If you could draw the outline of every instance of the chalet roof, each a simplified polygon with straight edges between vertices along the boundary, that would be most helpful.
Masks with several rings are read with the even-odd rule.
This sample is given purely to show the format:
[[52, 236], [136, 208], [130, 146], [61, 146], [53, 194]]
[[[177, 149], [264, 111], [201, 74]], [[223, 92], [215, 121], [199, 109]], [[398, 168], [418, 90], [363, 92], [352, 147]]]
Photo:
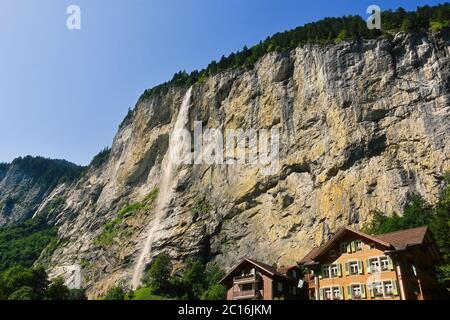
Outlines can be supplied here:
[[348, 232], [352, 232], [379, 244], [389, 249], [401, 250], [409, 246], [422, 244], [428, 229], [427, 227], [422, 227], [404, 230], [378, 235], [370, 235], [349, 227], [345, 227], [338, 230], [338, 232], [327, 242], [322, 246], [313, 248], [299, 263], [302, 264], [311, 264], [315, 263], [315, 260], [328, 250], [331, 246]]
[[292, 265], [294, 266], [282, 266], [277, 269], [278, 272], [284, 275], [287, 275], [288, 271], [292, 269], [297, 268], [298, 270], [298, 266], [296, 265]]
[[273, 275], [279, 275], [281, 276], [284, 275], [278, 272], [276, 267], [260, 262], [256, 260], [250, 259], [246, 259], [246, 260], [264, 270], [270, 274]]
[[314, 263], [313, 257], [315, 257], [316, 253], [320, 251], [321, 250], [323, 246], [318, 246], [320, 247], [315, 247], [307, 253], [303, 259], [299, 261], [299, 264], [310, 264]]
[[219, 283], [223, 283], [223, 281], [227, 279], [239, 266], [245, 262], [247, 262], [263, 270], [269, 274], [269, 275], [274, 276], [282, 277], [284, 278], [291, 279], [284, 274], [280, 272], [273, 266], [260, 262], [256, 260], [245, 258], [234, 266], [227, 274], [227, 275], [222, 278]]
[[425, 226], [426, 227], [421, 227], [404, 230], [397, 231], [389, 233], [378, 235], [375, 237], [389, 243], [397, 249], [407, 248], [407, 246], [418, 245], [422, 244], [424, 242], [425, 236], [429, 228]]

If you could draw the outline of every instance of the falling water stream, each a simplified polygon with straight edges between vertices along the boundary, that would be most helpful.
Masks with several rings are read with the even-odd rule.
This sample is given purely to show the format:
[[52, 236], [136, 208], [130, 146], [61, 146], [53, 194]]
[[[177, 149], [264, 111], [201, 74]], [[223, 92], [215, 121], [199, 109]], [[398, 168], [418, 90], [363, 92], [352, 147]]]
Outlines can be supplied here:
[[159, 230], [162, 220], [165, 215], [168, 206], [172, 198], [174, 187], [174, 174], [177, 167], [177, 163], [175, 157], [179, 156], [174, 150], [180, 150], [180, 146], [183, 142], [183, 130], [189, 122], [189, 111], [192, 87], [187, 92], [183, 100], [179, 113], [170, 137], [169, 147], [162, 163], [162, 171], [158, 195], [154, 211], [155, 212], [155, 216], [149, 225], [146, 234], [145, 242], [135, 266], [132, 278], [132, 286], [135, 290], [141, 283], [141, 279], [144, 272], [146, 259], [151, 251], [155, 233]]

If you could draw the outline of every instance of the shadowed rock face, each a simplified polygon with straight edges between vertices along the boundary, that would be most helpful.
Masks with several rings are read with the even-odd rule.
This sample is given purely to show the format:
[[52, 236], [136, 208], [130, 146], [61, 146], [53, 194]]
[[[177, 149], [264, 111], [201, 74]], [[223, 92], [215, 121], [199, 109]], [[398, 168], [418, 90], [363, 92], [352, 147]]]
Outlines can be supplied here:
[[82, 169], [74, 164], [61, 160], [54, 160], [27, 156], [29, 157], [15, 159], [11, 164], [0, 164], [0, 227], [9, 225], [20, 222], [32, 217], [54, 189], [59, 182], [73, 180]]
[[[263, 174], [265, 168], [261, 165], [186, 165], [179, 168], [176, 177], [177, 191], [155, 237], [151, 257], [164, 250], [179, 261], [192, 256], [218, 261], [224, 269], [246, 256], [271, 263], [292, 264], [331, 232], [344, 225], [359, 226], [369, 219], [371, 211], [377, 209], [390, 213], [399, 212], [412, 194], [417, 193], [434, 203], [442, 187], [442, 175], [450, 166], [449, 40], [447, 35], [408, 35], [400, 33], [391, 40], [355, 41], [326, 46], [308, 45], [284, 54], [272, 53], [260, 60], [252, 70], [223, 72], [193, 87], [190, 126], [193, 131], [194, 121], [202, 121], [205, 128], [280, 129], [280, 167], [269, 176]], [[168, 148], [168, 139], [187, 88], [171, 88], [168, 92], [139, 103], [131, 120], [121, 127], [115, 138], [108, 162], [98, 169], [92, 169], [74, 186], [65, 188], [63, 192], [66, 203], [54, 220], [60, 227], [61, 243], [49, 262], [49, 267], [82, 264], [83, 280], [91, 297], [97, 296], [121, 280], [129, 283], [134, 261], [138, 255], [145, 228], [154, 218], [154, 205], [147, 195], [160, 184], [161, 162]], [[104, 231], [104, 225], [118, 217], [119, 211], [126, 203], [142, 203], [139, 208], [116, 220], [108, 242], [99, 243], [98, 238]]]

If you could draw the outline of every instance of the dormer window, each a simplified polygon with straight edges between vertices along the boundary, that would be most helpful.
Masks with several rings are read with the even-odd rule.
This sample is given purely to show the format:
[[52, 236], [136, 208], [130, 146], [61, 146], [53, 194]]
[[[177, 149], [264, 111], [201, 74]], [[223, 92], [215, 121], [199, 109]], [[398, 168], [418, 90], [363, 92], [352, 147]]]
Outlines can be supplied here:
[[332, 249], [329, 251], [330, 258], [331, 257], [336, 257], [336, 250]]
[[361, 240], [356, 240], [355, 243], [356, 251], [362, 251], [363, 249], [363, 244]]

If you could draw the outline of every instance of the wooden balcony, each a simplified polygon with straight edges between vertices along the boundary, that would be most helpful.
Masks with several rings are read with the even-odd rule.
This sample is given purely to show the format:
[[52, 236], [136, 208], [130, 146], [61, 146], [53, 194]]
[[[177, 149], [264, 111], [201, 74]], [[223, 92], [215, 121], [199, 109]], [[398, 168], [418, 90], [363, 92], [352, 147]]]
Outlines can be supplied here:
[[256, 274], [252, 274], [254, 275], [247, 275], [234, 277], [233, 280], [235, 284], [241, 284], [257, 282], [259, 278]]
[[253, 299], [257, 298], [257, 296], [258, 292], [255, 290], [246, 290], [244, 291], [234, 291], [233, 294], [233, 298], [234, 300], [245, 299]]

